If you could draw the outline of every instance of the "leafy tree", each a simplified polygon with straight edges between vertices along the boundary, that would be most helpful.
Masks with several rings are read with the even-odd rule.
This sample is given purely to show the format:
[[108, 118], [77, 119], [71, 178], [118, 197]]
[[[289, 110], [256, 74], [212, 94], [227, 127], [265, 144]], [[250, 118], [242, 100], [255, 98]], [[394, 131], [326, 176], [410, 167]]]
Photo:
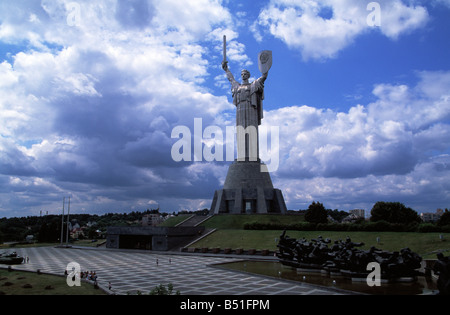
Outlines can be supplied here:
[[45, 222], [42, 224], [38, 233], [38, 241], [41, 242], [56, 242], [60, 239], [61, 229], [59, 222], [58, 222], [54, 220], [46, 224]]
[[48, 242], [48, 241], [49, 235], [48, 237], [49, 232], [49, 228], [46, 222], [41, 225], [41, 227], [38, 234], [38, 241], [41, 242]]
[[[173, 286], [170, 282], [167, 286], [167, 288], [162, 284], [161, 284], [153, 289], [149, 294], [152, 295], [172, 295], [173, 293]], [[180, 295], [180, 292], [176, 290], [175, 295]]]
[[317, 223], [315, 224], [322, 223], [326, 223], [328, 222], [327, 217], [327, 212], [325, 208], [322, 203], [313, 201], [314, 202], [310, 205], [309, 205], [308, 209], [305, 214], [305, 220], [310, 223]]
[[327, 215], [328, 215], [338, 222], [340, 222], [346, 217], [350, 214], [349, 213], [344, 211], [340, 211], [337, 209], [333, 210], [329, 209], [327, 209]]
[[87, 235], [88, 233], [88, 239], [97, 239], [98, 237], [98, 233], [95, 231], [97, 230], [95, 226], [94, 227], [90, 227], [88, 230]]
[[440, 218], [437, 223], [439, 226], [443, 226], [450, 225], [450, 213], [447, 208]]
[[[42, 242], [57, 242], [61, 234], [61, 215], [47, 215], [43, 216], [36, 216], [4, 218], [0, 218], [0, 238], [3, 242], [12, 241], [18, 241], [22, 240], [28, 235], [36, 235], [37, 239]], [[107, 226], [131, 226], [140, 224], [137, 221], [141, 219], [144, 214], [157, 213], [157, 210], [148, 210], [143, 212], [135, 211], [128, 213], [108, 213], [103, 215], [89, 214], [70, 214], [70, 222], [78, 222], [80, 226], [85, 226], [89, 222], [96, 222], [95, 230], [106, 231]], [[66, 226], [63, 227], [65, 232]], [[64, 231], [64, 239], [66, 234]]]
[[385, 221], [389, 223], [397, 223], [404, 224], [402, 223], [422, 222], [417, 212], [410, 208], [399, 202], [377, 202], [373, 207], [371, 211], [371, 221], [374, 222], [381, 221]]

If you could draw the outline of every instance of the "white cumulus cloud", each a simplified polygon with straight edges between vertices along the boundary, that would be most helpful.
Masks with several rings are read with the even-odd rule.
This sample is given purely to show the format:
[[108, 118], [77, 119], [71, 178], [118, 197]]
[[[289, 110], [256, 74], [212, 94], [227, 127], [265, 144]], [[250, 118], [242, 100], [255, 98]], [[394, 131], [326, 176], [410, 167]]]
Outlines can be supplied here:
[[377, 99], [373, 102], [365, 105], [356, 105], [347, 112], [338, 112], [305, 106], [294, 106], [270, 111], [266, 113], [264, 123], [273, 126], [280, 126], [280, 167], [276, 175], [279, 184], [285, 187], [291, 202], [300, 201], [307, 196], [310, 201], [325, 198], [345, 207], [345, 200], [362, 200], [371, 194], [373, 198], [397, 195], [405, 200], [412, 200], [419, 194], [429, 191], [442, 196], [450, 196], [448, 180], [450, 156], [450, 72], [438, 71], [434, 72], [417, 72], [418, 83], [414, 86], [379, 84], [374, 87], [373, 92]]
[[372, 9], [368, 10], [368, 2], [356, 0], [318, 0], [306, 1], [284, 0], [272, 0], [261, 12], [258, 19], [253, 26], [256, 38], [261, 40], [264, 33], [268, 33], [281, 40], [292, 49], [299, 49], [304, 59], [321, 59], [334, 58], [342, 50], [354, 42], [356, 37], [373, 30], [379, 29], [382, 34], [392, 39], [396, 39], [400, 36], [423, 26], [428, 20], [428, 14], [427, 9], [419, 5], [407, 4], [400, 0], [384, 0], [375, 2], [380, 5], [380, 25], [372, 26], [367, 21]]

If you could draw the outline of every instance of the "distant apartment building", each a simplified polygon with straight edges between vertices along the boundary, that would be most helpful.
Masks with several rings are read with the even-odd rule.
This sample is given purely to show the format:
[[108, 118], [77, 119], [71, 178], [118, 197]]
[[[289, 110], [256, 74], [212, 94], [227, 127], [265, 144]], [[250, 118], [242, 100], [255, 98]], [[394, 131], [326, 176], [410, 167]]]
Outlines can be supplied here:
[[443, 209], [437, 209], [435, 213], [428, 212], [426, 213], [421, 213], [420, 216], [423, 222], [437, 222], [440, 218], [444, 212]]
[[365, 210], [361, 209], [352, 209], [354, 210], [349, 210], [349, 215], [342, 220], [342, 223], [353, 223], [358, 221], [361, 219], [365, 219]]
[[142, 226], [157, 226], [163, 222], [164, 220], [163, 216], [162, 216], [159, 214], [147, 214], [142, 217]]
[[354, 209], [349, 211], [350, 215], [351, 215], [358, 218], [365, 218], [365, 210], [363, 209]]

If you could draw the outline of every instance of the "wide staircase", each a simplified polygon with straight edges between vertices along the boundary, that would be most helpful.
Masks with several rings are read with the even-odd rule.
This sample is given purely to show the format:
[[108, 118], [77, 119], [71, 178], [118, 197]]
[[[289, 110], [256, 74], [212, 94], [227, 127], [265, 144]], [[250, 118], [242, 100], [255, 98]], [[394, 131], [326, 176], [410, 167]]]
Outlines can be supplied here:
[[[188, 218], [175, 226], [178, 227], [193, 227], [198, 226], [212, 217], [211, 215], [204, 216], [200, 215], [193, 215]], [[203, 238], [214, 232], [217, 229], [211, 228], [206, 228], [204, 232], [196, 238], [192, 239], [187, 243], [182, 246], [180, 246], [176, 249], [174, 250], [180, 251], [187, 246], [194, 243]]]
[[208, 216], [197, 215], [193, 215], [188, 218], [175, 226], [179, 227], [183, 227], [189, 226], [194, 227], [199, 225], [203, 222], [206, 221], [212, 217], [213, 216], [208, 215]]

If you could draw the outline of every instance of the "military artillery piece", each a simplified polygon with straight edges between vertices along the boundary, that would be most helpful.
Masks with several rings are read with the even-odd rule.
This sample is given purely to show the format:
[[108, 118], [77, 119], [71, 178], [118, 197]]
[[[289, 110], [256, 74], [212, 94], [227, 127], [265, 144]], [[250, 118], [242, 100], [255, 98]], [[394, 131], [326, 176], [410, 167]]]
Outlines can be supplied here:
[[23, 257], [19, 256], [18, 256], [16, 252], [14, 252], [10, 254], [6, 253], [0, 253], [0, 264], [10, 265], [14, 265], [21, 264], [23, 261]]

